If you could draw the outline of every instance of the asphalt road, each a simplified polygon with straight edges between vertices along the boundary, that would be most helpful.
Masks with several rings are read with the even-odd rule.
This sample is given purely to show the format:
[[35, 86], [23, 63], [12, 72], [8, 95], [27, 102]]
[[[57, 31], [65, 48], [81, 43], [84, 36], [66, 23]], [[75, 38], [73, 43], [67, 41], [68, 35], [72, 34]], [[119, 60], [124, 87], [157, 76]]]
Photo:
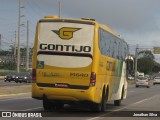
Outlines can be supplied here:
[[[126, 99], [122, 101], [122, 105], [118, 107], [113, 105], [113, 102], [109, 102], [107, 105], [107, 109], [106, 111], [102, 113], [98, 113], [90, 112], [89, 109], [88, 109], [81, 105], [77, 105], [71, 106], [65, 105], [64, 109], [59, 111], [55, 111], [45, 112], [45, 115], [52, 116], [50, 119], [65, 119], [63, 118], [70, 120], [70, 119], [74, 119], [79, 120], [77, 119], [84, 120], [82, 119], [93, 120], [101, 119], [108, 120], [122, 120], [128, 120], [128, 117], [124, 117], [124, 114], [129, 115], [130, 119], [135, 120], [139, 119], [146, 120], [159, 120], [160, 118], [160, 117], [131, 117], [135, 114], [137, 115], [142, 113], [146, 115], [144, 111], [148, 111], [147, 114], [151, 113], [155, 113], [151, 115], [155, 115], [158, 113], [155, 111], [160, 111], [160, 90], [160, 85], [157, 85], [153, 86], [153, 85], [149, 88], [142, 88], [144, 87], [137, 88], [133, 87], [135, 86], [130, 86], [128, 89], [128, 94], [127, 99]], [[24, 93], [24, 94], [0, 96], [0, 111], [11, 111], [26, 112], [24, 111], [33, 112], [41, 112], [43, 113], [44, 111], [42, 107], [42, 101], [36, 100], [31, 98], [31, 93]], [[126, 112], [128, 111], [133, 111], [131, 112]], [[158, 115], [160, 115], [160, 112], [159, 113]]]

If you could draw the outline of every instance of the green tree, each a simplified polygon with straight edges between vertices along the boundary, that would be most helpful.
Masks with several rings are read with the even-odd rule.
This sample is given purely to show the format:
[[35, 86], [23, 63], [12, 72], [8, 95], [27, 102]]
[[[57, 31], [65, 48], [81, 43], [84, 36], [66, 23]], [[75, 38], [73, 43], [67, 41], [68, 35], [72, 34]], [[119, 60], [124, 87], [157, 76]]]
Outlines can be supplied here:
[[150, 50], [142, 50], [144, 51], [140, 51], [138, 54], [138, 58], [144, 57], [151, 58], [153, 61], [155, 58], [153, 54]]
[[149, 57], [143, 57], [139, 59], [138, 60], [138, 71], [145, 73], [143, 74], [148, 74], [152, 73], [152, 70], [154, 66], [154, 60]]
[[139, 72], [143, 72], [145, 74], [151, 74], [153, 71], [152, 70], [154, 66], [155, 61], [154, 60], [155, 58], [153, 54], [150, 50], [143, 50], [145, 51], [140, 51], [138, 54], [138, 64], [137, 62], [138, 70]]
[[160, 72], [160, 64], [156, 62], [154, 62], [154, 65], [152, 70], [155, 74], [156, 73]]

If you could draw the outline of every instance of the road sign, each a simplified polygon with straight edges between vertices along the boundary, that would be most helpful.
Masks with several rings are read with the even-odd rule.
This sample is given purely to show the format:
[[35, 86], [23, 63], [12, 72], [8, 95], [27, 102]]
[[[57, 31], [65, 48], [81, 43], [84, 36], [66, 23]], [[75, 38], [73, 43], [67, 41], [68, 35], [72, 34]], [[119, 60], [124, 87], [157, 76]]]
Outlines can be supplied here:
[[160, 47], [154, 47], [154, 52], [153, 50], [154, 54], [160, 54]]

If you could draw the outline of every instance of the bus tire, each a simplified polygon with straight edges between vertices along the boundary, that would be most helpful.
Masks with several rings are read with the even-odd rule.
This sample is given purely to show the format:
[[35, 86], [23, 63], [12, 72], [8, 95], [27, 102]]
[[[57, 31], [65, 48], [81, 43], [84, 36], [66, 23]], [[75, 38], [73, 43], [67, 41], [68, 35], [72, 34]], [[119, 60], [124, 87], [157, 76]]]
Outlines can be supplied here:
[[95, 112], [104, 112], [106, 108], [106, 102], [107, 98], [104, 90], [103, 91], [101, 103], [92, 103], [91, 106], [91, 110]]
[[114, 100], [114, 105], [116, 106], [120, 106], [121, 104], [121, 100]]
[[116, 106], [120, 106], [121, 104], [121, 102], [124, 96], [124, 86], [123, 86], [121, 95], [121, 99], [119, 100], [114, 100], [114, 105]]
[[52, 104], [49, 100], [45, 99], [43, 99], [43, 106], [44, 110], [51, 110], [52, 108]]
[[56, 110], [60, 110], [63, 109], [64, 105], [64, 104], [60, 102], [56, 102], [55, 106]]
[[107, 95], [106, 97], [105, 88], [103, 91], [101, 106], [101, 110], [103, 113], [106, 109]]
[[100, 112], [101, 110], [101, 104], [99, 103], [91, 103], [90, 109], [92, 110], [90, 111], [96, 112]]

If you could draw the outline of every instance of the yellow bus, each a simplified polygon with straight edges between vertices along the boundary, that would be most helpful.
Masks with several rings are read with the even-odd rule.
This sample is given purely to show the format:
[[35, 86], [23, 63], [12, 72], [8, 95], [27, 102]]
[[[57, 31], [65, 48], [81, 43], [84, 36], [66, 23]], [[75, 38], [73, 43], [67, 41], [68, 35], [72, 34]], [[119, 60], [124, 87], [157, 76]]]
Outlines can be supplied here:
[[104, 25], [100, 24], [96, 21], [92, 19], [69, 19], [59, 18], [55, 16], [47, 16], [40, 20], [37, 24], [36, 32], [33, 55], [32, 76], [32, 98], [38, 99], [43, 101], [43, 106], [44, 110], [56, 109], [60, 109], [64, 107], [64, 104], [71, 104], [75, 102], [79, 102], [85, 104], [93, 111], [105, 111], [107, 101], [113, 100], [115, 105], [118, 106], [121, 104], [121, 100], [126, 98], [127, 91], [126, 70], [126, 65], [125, 58], [128, 53], [128, 47], [127, 43], [116, 34], [108, 27]]

